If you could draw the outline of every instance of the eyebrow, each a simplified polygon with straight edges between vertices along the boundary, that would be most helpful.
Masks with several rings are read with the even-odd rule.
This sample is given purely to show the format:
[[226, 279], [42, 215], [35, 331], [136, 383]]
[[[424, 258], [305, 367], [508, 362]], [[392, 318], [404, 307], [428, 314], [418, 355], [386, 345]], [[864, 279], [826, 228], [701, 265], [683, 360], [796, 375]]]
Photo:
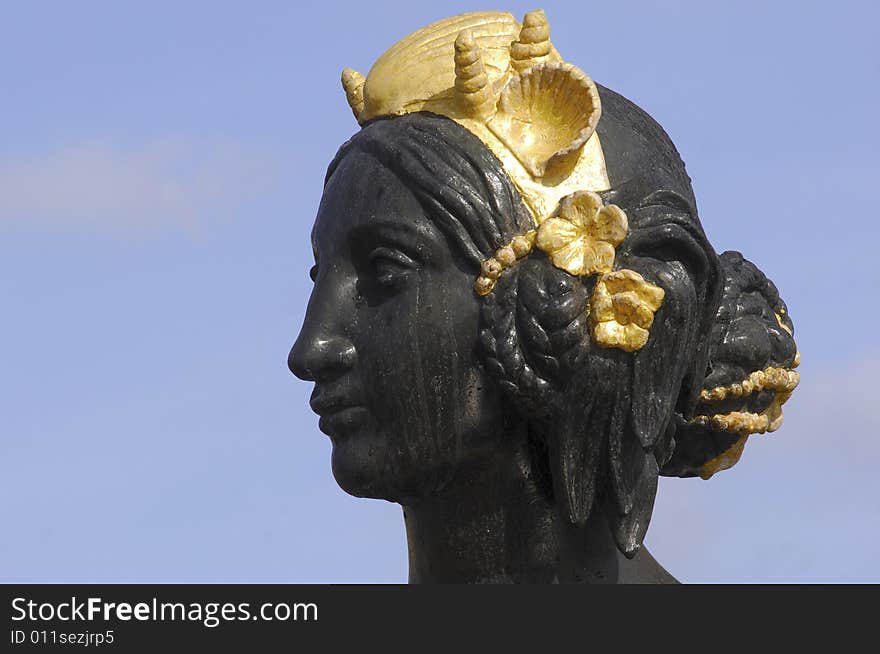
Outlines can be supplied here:
[[[362, 242], [368, 239], [377, 240], [381, 239], [390, 242], [414, 259], [424, 260], [431, 257], [432, 251], [438, 246], [436, 235], [433, 230], [429, 231], [420, 228], [415, 223], [381, 220], [381, 219], [352, 227], [349, 233], [349, 238], [354, 242]], [[417, 247], [422, 244], [426, 247]]]

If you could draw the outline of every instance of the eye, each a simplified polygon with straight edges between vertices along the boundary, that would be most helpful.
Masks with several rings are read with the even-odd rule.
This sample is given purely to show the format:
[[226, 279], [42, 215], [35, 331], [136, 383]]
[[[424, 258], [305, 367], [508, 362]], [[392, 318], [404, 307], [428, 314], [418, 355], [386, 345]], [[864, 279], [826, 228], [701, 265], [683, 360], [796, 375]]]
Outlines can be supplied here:
[[368, 257], [369, 266], [375, 281], [379, 285], [386, 288], [397, 288], [405, 281], [409, 272], [416, 268], [416, 263], [409, 257], [398, 250], [385, 247], [378, 247], [371, 251]]

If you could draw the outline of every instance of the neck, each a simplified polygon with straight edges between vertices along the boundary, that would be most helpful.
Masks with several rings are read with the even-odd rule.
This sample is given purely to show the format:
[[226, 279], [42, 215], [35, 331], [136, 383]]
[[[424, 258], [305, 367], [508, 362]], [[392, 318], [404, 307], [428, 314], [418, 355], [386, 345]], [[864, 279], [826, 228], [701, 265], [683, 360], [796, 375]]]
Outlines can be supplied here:
[[575, 528], [560, 514], [554, 502], [535, 482], [530, 455], [522, 449], [505, 455], [506, 465], [499, 465], [497, 451], [491, 467], [470, 471], [439, 494], [403, 507], [408, 542], [410, 583], [629, 583], [674, 581], [644, 549], [631, 560], [619, 553], [601, 510], [596, 509], [585, 526]]

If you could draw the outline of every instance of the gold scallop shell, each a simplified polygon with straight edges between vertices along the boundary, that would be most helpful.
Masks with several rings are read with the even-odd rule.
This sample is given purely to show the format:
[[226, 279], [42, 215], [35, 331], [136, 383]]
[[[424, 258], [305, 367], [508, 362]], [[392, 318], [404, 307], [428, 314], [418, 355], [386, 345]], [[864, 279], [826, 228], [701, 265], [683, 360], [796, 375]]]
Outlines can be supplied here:
[[601, 104], [596, 86], [586, 74], [572, 64], [552, 62], [532, 67], [512, 77], [501, 93], [497, 112], [488, 124], [489, 128], [514, 154], [531, 175], [538, 178], [543, 177], [558, 165], [573, 159], [572, 155], [581, 149], [594, 132], [601, 114]]

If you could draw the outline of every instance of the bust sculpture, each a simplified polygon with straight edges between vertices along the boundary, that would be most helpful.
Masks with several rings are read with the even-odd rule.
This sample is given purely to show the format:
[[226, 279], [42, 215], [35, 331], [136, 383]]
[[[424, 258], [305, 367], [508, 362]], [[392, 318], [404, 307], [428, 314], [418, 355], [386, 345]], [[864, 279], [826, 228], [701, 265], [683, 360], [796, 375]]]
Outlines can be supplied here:
[[289, 366], [298, 377], [315, 382], [311, 405], [332, 442], [332, 474], [343, 489], [354, 496], [386, 499], [404, 506], [411, 582], [675, 582], [641, 545], [650, 521], [659, 475], [708, 477], [737, 463], [749, 435], [777, 430], [782, 420], [781, 407], [798, 383], [798, 355], [789, 314], [773, 283], [737, 252], [716, 253], [703, 234], [689, 178], [673, 144], [658, 124], [630, 101], [594, 82], [552, 47], [546, 15], [535, 10], [520, 23], [504, 12], [464, 14], [435, 23], [398, 42], [377, 61], [366, 78], [347, 68], [341, 80], [360, 129], [340, 150], [330, 165], [312, 234], [314, 287], [302, 329], [290, 353]]

